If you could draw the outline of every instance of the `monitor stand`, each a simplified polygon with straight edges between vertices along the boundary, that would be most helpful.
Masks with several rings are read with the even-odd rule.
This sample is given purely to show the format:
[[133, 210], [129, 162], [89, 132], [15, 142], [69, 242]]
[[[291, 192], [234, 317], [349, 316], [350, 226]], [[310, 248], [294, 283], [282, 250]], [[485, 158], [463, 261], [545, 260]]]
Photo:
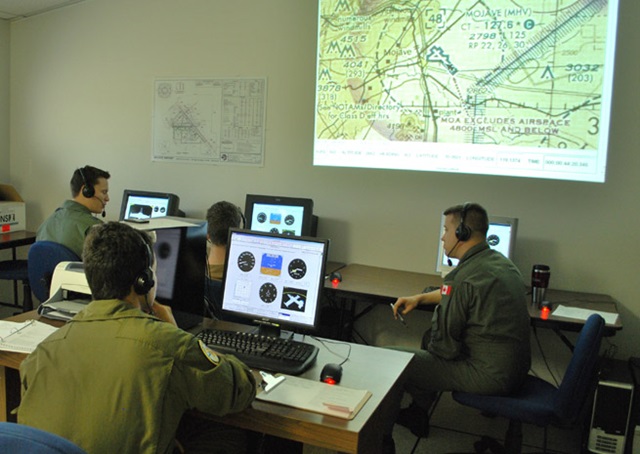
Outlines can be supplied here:
[[172, 310], [173, 315], [179, 328], [180, 328], [186, 331], [200, 324], [203, 320], [203, 316], [177, 310]]
[[255, 320], [254, 323], [258, 325], [258, 331], [259, 335], [270, 337], [274, 337], [278, 338], [282, 336], [283, 333], [279, 325], [259, 320]]

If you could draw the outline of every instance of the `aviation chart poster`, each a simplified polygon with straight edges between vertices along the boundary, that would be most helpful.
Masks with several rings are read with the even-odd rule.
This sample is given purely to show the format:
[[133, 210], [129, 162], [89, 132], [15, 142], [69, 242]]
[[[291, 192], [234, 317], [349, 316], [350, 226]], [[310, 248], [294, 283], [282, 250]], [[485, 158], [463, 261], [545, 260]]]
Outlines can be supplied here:
[[262, 166], [264, 162], [266, 99], [267, 78], [239, 78], [235, 79], [211, 78], [209, 79], [164, 79], [155, 81], [154, 90], [155, 100], [154, 105], [152, 161], [183, 162], [223, 165], [241, 165]]

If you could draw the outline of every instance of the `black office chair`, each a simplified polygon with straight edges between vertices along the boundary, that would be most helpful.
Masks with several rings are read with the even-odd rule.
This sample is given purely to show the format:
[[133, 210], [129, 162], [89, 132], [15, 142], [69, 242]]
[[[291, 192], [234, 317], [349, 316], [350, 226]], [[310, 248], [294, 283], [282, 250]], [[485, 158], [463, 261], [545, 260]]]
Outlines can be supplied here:
[[477, 453], [489, 451], [495, 453], [520, 454], [522, 447], [522, 422], [544, 427], [543, 449], [546, 454], [547, 436], [547, 429], [549, 425], [563, 426], [575, 424], [579, 419], [583, 405], [596, 384], [599, 353], [604, 327], [604, 320], [600, 315], [594, 314], [589, 317], [581, 331], [571, 359], [559, 388], [539, 378], [528, 375], [522, 388], [517, 392], [508, 396], [500, 396], [480, 395], [461, 392], [453, 392], [453, 399], [462, 404], [475, 408], [487, 413], [509, 418], [510, 422], [505, 438], [504, 448], [495, 440], [485, 437], [474, 445]]
[[[33, 304], [31, 294], [31, 290], [28, 273], [28, 264], [27, 260], [18, 260], [10, 260], [0, 261], [0, 280], [10, 280], [16, 282], [21, 281], [23, 285], [23, 291], [24, 295], [22, 308], [24, 313], [25, 312], [33, 309]], [[18, 306], [18, 302], [16, 299], [17, 293], [14, 297], [14, 306]]]
[[57, 435], [25, 425], [7, 422], [0, 422], [0, 452], [7, 453], [51, 454], [86, 454], [86, 452], [70, 441]]
[[61, 262], [66, 261], [81, 261], [77, 254], [65, 246], [61, 244], [49, 241], [38, 241], [31, 245], [28, 254], [28, 268], [29, 280], [33, 293], [40, 302], [44, 302], [49, 298], [51, 279], [56, 266]]

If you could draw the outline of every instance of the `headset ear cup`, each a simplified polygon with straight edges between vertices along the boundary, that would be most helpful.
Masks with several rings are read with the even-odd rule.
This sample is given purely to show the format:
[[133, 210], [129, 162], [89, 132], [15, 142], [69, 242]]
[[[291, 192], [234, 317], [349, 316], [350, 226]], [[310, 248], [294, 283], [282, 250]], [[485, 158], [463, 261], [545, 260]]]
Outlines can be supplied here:
[[460, 222], [455, 232], [456, 238], [460, 241], [466, 241], [470, 239], [472, 232], [470, 227], [465, 224], [467, 213], [471, 205], [468, 202], [463, 205], [460, 215]]
[[135, 279], [134, 284], [134, 291], [139, 295], [144, 295], [148, 294], [151, 289], [155, 284], [151, 270], [147, 268]]
[[94, 196], [95, 192], [94, 188], [86, 185], [86, 184], [83, 186], [82, 193], [85, 198], [91, 198]]
[[79, 170], [83, 183], [82, 193], [85, 198], [90, 198], [94, 197], [95, 193], [95, 189], [94, 187], [89, 185], [82, 169], [82, 168], [77, 169]]
[[140, 233], [140, 239], [145, 251], [145, 268], [134, 280], [133, 285], [134, 291], [139, 295], [146, 295], [154, 287], [155, 283], [153, 276], [153, 270], [151, 269], [153, 261], [153, 253], [150, 246], [149, 246]]
[[469, 227], [464, 224], [462, 224], [457, 227], [455, 232], [456, 236], [456, 238], [460, 241], [468, 241], [471, 235], [471, 231]]

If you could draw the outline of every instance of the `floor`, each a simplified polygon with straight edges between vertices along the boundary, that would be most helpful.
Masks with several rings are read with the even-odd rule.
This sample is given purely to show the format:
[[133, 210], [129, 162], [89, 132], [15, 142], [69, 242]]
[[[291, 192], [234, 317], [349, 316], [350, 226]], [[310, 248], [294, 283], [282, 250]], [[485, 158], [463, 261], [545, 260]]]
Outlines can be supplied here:
[[[432, 417], [429, 437], [419, 441], [415, 454], [445, 454], [474, 453], [473, 444], [483, 435], [490, 435], [502, 441], [508, 424], [504, 418], [491, 418], [483, 416], [476, 410], [457, 404], [451, 397], [450, 393], [444, 393]], [[581, 430], [562, 430], [549, 427], [547, 452], [555, 454], [577, 454], [581, 452]], [[523, 454], [542, 452], [543, 429], [525, 425], [523, 429]], [[406, 428], [396, 425], [394, 432], [394, 438], [397, 454], [407, 454], [411, 452], [416, 441], [416, 437]], [[308, 446], [304, 446], [304, 454], [332, 454], [333, 451]]]

